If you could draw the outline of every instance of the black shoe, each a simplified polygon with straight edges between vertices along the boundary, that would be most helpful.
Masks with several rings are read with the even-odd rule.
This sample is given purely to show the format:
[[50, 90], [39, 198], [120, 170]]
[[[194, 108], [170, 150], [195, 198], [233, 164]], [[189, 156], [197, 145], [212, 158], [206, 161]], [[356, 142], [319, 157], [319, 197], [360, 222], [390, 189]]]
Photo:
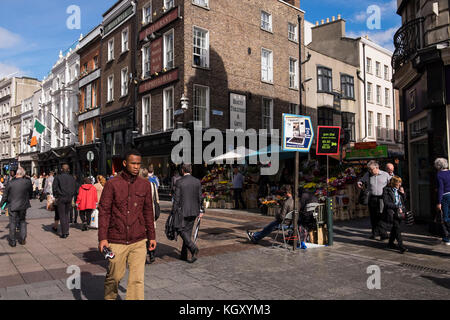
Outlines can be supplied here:
[[8, 240], [9, 246], [14, 247], [16, 247], [16, 242], [9, 239]]
[[64, 239], [68, 237], [70, 235], [66, 234], [62, 234], [64, 235], [59, 236]]
[[399, 246], [399, 250], [401, 254], [402, 254], [408, 251], [408, 249], [402, 246]]
[[150, 251], [149, 253], [150, 263], [151, 263], [155, 262], [156, 258], [155, 257], [155, 253], [154, 251]]
[[58, 228], [52, 227], [52, 229], [56, 234], [58, 230]]
[[180, 258], [180, 260], [184, 261], [188, 261], [188, 260], [187, 256], [181, 255]]
[[398, 249], [398, 247], [393, 243], [389, 243], [388, 246], [388, 248], [393, 249]]
[[87, 231], [88, 230], [88, 226], [85, 224], [83, 224], [82, 229], [82, 231]]
[[70, 218], [69, 223], [73, 223], [73, 220], [71, 219]]
[[378, 241], [383, 241], [388, 239], [390, 238], [386, 235], [382, 235], [381, 237], [380, 235], [380, 240]]
[[22, 240], [18, 240], [19, 244], [24, 245], [26, 244], [26, 240], [24, 239]]
[[246, 233], [248, 240], [252, 242], [254, 244], [258, 243], [257, 242], [254, 237], [254, 233], [247, 230]]
[[199, 250], [196, 246], [194, 250], [193, 249], [191, 260], [187, 261], [190, 263], [194, 263], [197, 259], [196, 255], [198, 255]]

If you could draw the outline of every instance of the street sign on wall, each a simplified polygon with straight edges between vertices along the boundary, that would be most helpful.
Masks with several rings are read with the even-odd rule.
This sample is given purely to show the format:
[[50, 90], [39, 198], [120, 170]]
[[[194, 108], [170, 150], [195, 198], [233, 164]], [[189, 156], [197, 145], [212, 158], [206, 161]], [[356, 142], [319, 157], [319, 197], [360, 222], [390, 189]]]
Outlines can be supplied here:
[[310, 117], [301, 115], [287, 114], [283, 114], [283, 120], [282, 124], [283, 130], [283, 136], [282, 147], [283, 151], [288, 151], [309, 152], [311, 147], [314, 134]]
[[383, 158], [387, 158], [388, 156], [388, 147], [385, 145], [382, 145], [378, 146], [374, 149], [353, 149], [350, 151], [346, 153], [345, 161], [346, 160], [361, 160]]
[[318, 126], [317, 138], [316, 155], [339, 155], [340, 134], [341, 128], [334, 126]]

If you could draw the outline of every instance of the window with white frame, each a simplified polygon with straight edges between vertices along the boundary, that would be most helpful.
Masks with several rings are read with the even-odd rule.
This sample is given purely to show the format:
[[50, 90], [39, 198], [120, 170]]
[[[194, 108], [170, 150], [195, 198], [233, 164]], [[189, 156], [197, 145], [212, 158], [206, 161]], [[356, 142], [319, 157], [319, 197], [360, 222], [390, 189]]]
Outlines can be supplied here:
[[269, 82], [273, 83], [273, 55], [272, 51], [263, 48], [261, 52], [261, 63], [262, 81]]
[[380, 62], [376, 61], [376, 75], [377, 77], [381, 77], [381, 66]]
[[261, 11], [261, 27], [263, 30], [270, 31], [271, 33], [272, 29], [272, 15], [264, 11]]
[[129, 33], [128, 28], [127, 28], [122, 31], [122, 52], [128, 51], [129, 47], [128, 48], [129, 38]]
[[385, 65], [384, 66], [384, 79], [388, 81], [390, 80], [389, 77], [389, 66]]
[[385, 88], [385, 106], [388, 106], [386, 107], [390, 106], [390, 92], [389, 88]]
[[370, 102], [372, 102], [372, 83], [368, 82], [367, 85], [367, 100]]
[[114, 97], [114, 76], [112, 75], [108, 77], [107, 86], [107, 101], [109, 102], [113, 101]]
[[207, 30], [196, 27], [194, 27], [193, 34], [193, 65], [201, 67], [209, 67], [209, 31]]
[[377, 104], [381, 104], [381, 86], [378, 86], [377, 84], [376, 89], [376, 100]]
[[268, 130], [273, 128], [273, 99], [262, 98], [262, 129], [268, 129]]
[[373, 137], [373, 113], [372, 111], [368, 111], [368, 135], [369, 137]]
[[143, 134], [147, 134], [151, 132], [151, 97], [152, 96], [148, 95], [142, 98], [142, 132]]
[[381, 113], [377, 113], [377, 138], [383, 139], [382, 134], [382, 115]]
[[194, 99], [193, 103], [194, 121], [201, 121], [203, 129], [209, 127], [209, 87], [205, 86], [198, 85], [194, 85]]
[[173, 87], [168, 88], [164, 89], [163, 94], [164, 118], [164, 131], [169, 130], [174, 128], [174, 91]]
[[152, 3], [150, 2], [143, 7], [142, 12], [142, 18], [143, 16], [142, 23], [145, 24], [150, 23], [152, 20]]
[[174, 7], [175, 6], [174, 1], [175, 0], [164, 0], [164, 6], [166, 9], [167, 10], [168, 10]]
[[199, 6], [206, 7], [208, 7], [209, 3], [208, 4], [209, 0], [193, 0], [193, 3]]
[[390, 135], [391, 127], [391, 122], [390, 115], [386, 115], [386, 120], [385, 118], [386, 124], [386, 140], [391, 140], [391, 133]]
[[143, 61], [142, 62], [142, 68], [143, 66], [142, 73], [145, 78], [146, 77], [150, 76], [151, 68], [151, 52], [150, 45], [149, 45], [142, 47], [142, 57]]
[[114, 39], [112, 39], [108, 41], [108, 61], [110, 61], [114, 59]]
[[164, 35], [164, 68], [168, 69], [172, 69], [174, 66], [174, 30], [172, 29]]
[[289, 88], [298, 89], [298, 60], [293, 58], [290, 58], [289, 61]]
[[366, 72], [370, 74], [372, 74], [372, 59], [370, 58], [366, 58]]
[[297, 26], [296, 24], [288, 23], [288, 38], [289, 40], [297, 42]]
[[128, 68], [125, 68], [121, 70], [121, 96], [126, 96], [128, 93]]

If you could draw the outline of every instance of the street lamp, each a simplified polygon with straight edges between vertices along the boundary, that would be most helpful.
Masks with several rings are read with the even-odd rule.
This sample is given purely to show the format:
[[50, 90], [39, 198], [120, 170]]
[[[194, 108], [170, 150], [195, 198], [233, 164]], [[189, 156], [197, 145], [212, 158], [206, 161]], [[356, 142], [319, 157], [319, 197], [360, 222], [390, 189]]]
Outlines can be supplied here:
[[[184, 123], [186, 122], [186, 115], [185, 117], [186, 112], [189, 108], [189, 100], [183, 92], [181, 99], [180, 100], [181, 106], [181, 112], [176, 112], [175, 115], [177, 116], [181, 114], [182, 112], [183, 116], [183, 122], [177, 122], [177, 126], [178, 128], [182, 128]], [[176, 110], [179, 111], [180, 111], [180, 110]]]

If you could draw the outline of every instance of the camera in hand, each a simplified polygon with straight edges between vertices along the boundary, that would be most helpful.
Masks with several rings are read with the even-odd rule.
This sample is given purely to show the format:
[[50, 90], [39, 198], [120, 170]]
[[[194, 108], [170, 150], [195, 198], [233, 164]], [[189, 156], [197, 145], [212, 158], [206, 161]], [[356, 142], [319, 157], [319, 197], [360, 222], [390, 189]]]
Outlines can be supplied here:
[[112, 259], [116, 256], [115, 255], [109, 248], [105, 247], [104, 247], [102, 252], [104, 255], [105, 259]]

